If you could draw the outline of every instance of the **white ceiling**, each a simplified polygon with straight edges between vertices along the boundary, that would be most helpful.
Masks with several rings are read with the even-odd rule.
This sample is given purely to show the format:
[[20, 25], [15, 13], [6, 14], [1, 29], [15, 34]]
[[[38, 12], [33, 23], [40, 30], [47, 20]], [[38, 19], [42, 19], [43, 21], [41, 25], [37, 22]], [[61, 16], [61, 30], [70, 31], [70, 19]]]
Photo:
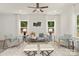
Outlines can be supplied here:
[[[14, 13], [19, 14], [17, 13], [25, 14], [34, 13], [32, 11], [35, 9], [29, 8], [27, 7], [30, 6], [35, 6], [37, 4], [33, 3], [0, 3], [0, 13]], [[40, 3], [40, 6], [48, 6], [48, 8], [42, 10], [44, 10], [44, 13], [53, 14], [57, 14], [61, 13], [62, 9], [66, 4], [67, 3]]]

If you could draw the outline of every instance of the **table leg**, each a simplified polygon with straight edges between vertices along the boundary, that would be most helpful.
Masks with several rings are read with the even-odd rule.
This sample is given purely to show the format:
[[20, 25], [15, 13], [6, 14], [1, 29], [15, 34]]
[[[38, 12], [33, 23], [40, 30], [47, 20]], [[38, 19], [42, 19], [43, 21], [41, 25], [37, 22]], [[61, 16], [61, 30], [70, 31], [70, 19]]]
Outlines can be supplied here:
[[74, 52], [74, 41], [72, 41], [72, 48]]
[[[37, 53], [37, 51], [23, 51], [29, 56], [35, 56]], [[31, 55], [31, 53], [32, 53], [32, 54]]]
[[54, 50], [50, 51], [51, 52], [47, 51], [45, 52], [47, 52], [47, 56], [51, 56], [50, 55]]
[[[41, 51], [41, 53], [39, 53], [43, 55], [41, 56], [50, 56], [50, 55], [54, 50], [49, 51], [51, 52], [47, 51]], [[45, 52], [46, 52], [46, 53], [45, 54]]]
[[40, 54], [42, 54], [43, 57], [45, 55], [44, 51], [41, 51]]

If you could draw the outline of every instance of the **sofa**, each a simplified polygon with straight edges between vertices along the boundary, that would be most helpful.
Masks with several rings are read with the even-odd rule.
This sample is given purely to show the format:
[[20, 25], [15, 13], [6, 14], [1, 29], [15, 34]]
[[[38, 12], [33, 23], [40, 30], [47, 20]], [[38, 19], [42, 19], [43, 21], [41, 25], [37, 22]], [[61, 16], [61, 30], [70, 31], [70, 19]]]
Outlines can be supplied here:
[[39, 37], [38, 35], [37, 40], [43, 42], [43, 41], [47, 41], [48, 38], [46, 37], [44, 33], [39, 33]]
[[53, 37], [55, 36], [50, 35], [46, 35], [43, 33], [39, 33], [39, 35], [35, 38], [37, 39], [34, 39], [30, 36], [32, 35], [26, 36], [26, 40], [29, 41], [39, 42], [52, 41], [52, 39], [55, 39]]

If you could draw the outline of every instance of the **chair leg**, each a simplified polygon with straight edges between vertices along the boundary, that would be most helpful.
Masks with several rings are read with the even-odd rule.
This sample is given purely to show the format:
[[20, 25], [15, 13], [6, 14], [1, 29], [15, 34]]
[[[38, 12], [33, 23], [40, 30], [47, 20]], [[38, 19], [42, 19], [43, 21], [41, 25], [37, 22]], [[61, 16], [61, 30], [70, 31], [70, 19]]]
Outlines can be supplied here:
[[39, 53], [43, 55], [41, 56], [44, 56], [44, 51], [42, 51]]
[[5, 39], [3, 42], [3, 50], [5, 46]]

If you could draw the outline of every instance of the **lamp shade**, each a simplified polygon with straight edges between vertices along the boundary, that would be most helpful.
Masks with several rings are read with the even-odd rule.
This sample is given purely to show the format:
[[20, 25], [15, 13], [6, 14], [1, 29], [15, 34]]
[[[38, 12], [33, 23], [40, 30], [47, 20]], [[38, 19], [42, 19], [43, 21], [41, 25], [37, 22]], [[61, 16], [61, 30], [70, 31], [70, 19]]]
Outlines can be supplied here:
[[53, 30], [51, 28], [47, 31], [52, 32]]
[[23, 32], [26, 32], [28, 30], [24, 29], [23, 28]]

